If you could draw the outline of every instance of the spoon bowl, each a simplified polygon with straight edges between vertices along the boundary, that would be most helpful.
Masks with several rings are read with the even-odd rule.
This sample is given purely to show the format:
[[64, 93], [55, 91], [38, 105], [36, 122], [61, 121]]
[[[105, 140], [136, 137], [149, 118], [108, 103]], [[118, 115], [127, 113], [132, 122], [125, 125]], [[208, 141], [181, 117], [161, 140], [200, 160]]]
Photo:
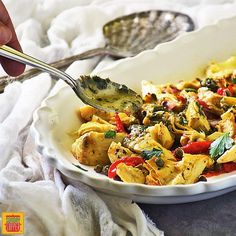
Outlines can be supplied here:
[[103, 79], [97, 76], [89, 77], [91, 76], [83, 76], [76, 80], [66, 73], [59, 70], [41, 61], [26, 54], [20, 52], [10, 47], [6, 46], [0, 46], [0, 55], [7, 58], [20, 62], [24, 64], [32, 66], [58, 77], [66, 82], [73, 90], [78, 97], [85, 103], [102, 110], [113, 112], [121, 111], [130, 113], [134, 113], [138, 111], [142, 105], [142, 98], [132, 90], [127, 87], [127, 86], [116, 83], [108, 79]]
[[158, 44], [169, 41], [175, 38], [184, 32], [186, 32], [194, 30], [194, 24], [191, 18], [187, 15], [179, 12], [169, 11], [153, 10], [149, 10], [151, 11], [146, 11], [135, 13], [117, 18], [107, 23], [103, 27], [103, 33], [106, 43], [105, 49], [107, 49], [106, 54], [114, 57], [119, 58], [134, 56], [141, 52], [145, 50], [154, 48]]
[[143, 104], [142, 97], [132, 90], [127, 87], [127, 86], [116, 83], [108, 79], [103, 79], [97, 76], [81, 76], [80, 80], [77, 80], [77, 84], [78, 84], [76, 93], [79, 92], [80, 97], [83, 102], [91, 105], [96, 108], [108, 111], [109, 112], [119, 112], [134, 113], [138, 111]]

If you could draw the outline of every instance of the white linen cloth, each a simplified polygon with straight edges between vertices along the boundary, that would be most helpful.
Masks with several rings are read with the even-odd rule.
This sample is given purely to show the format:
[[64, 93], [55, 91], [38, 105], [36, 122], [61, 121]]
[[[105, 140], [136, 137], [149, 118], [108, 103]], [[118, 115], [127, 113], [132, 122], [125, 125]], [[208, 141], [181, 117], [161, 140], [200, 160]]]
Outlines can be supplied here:
[[[44, 73], [23, 83], [17, 82], [10, 84], [0, 96], [0, 212], [25, 212], [25, 235], [44, 236], [49, 235], [66, 236], [81, 235], [85, 236], [102, 235], [132, 235], [136, 236], [151, 235], [163, 235], [137, 205], [129, 200], [97, 193], [89, 187], [81, 183], [76, 186], [65, 186], [58, 171], [47, 164], [42, 156], [37, 152], [33, 135], [29, 132], [32, 121], [32, 114], [42, 101], [50, 92], [52, 85], [50, 76]], [[22, 0], [18, 1], [6, 0], [4, 2], [10, 13], [23, 49], [27, 53], [48, 62], [54, 61], [95, 47], [104, 45], [102, 34], [102, 25], [115, 17], [137, 11], [152, 9], [167, 9], [181, 11], [190, 15], [194, 20], [198, 28], [215, 22], [219, 19], [236, 15], [236, 1], [202, 1], [174, 0], [170, 1], [164, 0], [109, 1], [73, 0]], [[96, 58], [76, 62], [66, 71], [73, 76], [90, 73], [93, 68]], [[101, 62], [97, 69], [113, 63], [111, 59]], [[52, 92], [56, 92], [59, 86], [63, 86], [64, 82], [60, 82], [54, 87]]]

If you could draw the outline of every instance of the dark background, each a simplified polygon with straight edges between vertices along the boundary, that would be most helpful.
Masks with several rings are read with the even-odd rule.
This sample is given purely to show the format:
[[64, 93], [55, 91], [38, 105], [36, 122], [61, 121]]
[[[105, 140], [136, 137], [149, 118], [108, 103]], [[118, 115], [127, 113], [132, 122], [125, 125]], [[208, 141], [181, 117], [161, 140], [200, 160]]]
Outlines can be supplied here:
[[145, 213], [156, 225], [159, 229], [164, 231], [165, 236], [236, 236], [236, 191], [235, 191], [210, 199], [196, 202], [181, 204], [162, 205], [150, 204], [138, 204]]

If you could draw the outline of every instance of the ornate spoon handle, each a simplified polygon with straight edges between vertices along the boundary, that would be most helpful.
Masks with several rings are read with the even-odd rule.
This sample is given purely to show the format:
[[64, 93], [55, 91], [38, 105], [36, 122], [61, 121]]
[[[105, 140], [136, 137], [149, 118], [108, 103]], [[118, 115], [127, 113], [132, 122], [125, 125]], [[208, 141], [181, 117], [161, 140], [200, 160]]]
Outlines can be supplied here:
[[[115, 57], [120, 58], [123, 56], [109, 49], [105, 48], [98, 48], [96, 49], [92, 49], [77, 55], [72, 56], [55, 62], [48, 64], [51, 66], [60, 70], [63, 70], [75, 61], [78, 60], [90, 58], [95, 56], [104, 55], [110, 55]], [[15, 81], [23, 81], [27, 79], [29, 79], [38, 74], [42, 72], [39, 69], [35, 68], [26, 71], [21, 75], [16, 77], [12, 77], [6, 76], [0, 77], [0, 93], [2, 93], [7, 85]]]

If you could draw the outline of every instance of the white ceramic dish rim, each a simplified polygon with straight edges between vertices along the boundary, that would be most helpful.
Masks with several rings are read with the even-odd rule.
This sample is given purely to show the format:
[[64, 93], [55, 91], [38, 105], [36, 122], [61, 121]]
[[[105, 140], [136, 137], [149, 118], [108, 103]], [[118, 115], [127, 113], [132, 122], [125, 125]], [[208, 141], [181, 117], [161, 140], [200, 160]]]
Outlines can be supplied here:
[[[96, 188], [107, 189], [116, 192], [135, 194], [143, 196], [182, 196], [199, 194], [208, 192], [212, 192], [228, 188], [235, 186], [236, 180], [236, 176], [235, 172], [228, 174], [221, 175], [220, 177], [214, 177], [208, 182], [200, 182], [193, 184], [187, 185], [165, 186], [151, 186], [139, 184], [130, 184], [112, 180], [108, 178], [100, 178], [96, 176], [91, 176], [89, 172], [85, 172], [77, 168], [70, 164], [56, 158], [55, 151], [44, 142], [44, 138], [40, 132], [41, 128], [41, 112], [50, 111], [50, 103], [57, 100], [66, 90], [71, 90], [67, 85], [58, 91], [55, 95], [47, 98], [39, 109], [34, 114], [34, 119], [32, 127], [35, 135], [36, 142], [40, 151], [50, 163], [58, 169], [64, 174], [71, 178], [79, 180], [88, 184]], [[217, 30], [220, 24], [227, 24], [231, 21], [236, 19], [235, 17], [230, 19], [220, 21], [216, 24], [211, 26], [207, 26], [199, 30], [186, 34], [188, 35], [181, 36], [173, 41], [158, 46], [153, 50], [149, 50], [141, 53], [135, 57], [136, 60], [144, 54], [148, 55], [154, 51], [165, 49], [173, 44], [180, 44], [189, 40], [200, 32], [209, 30]], [[134, 58], [127, 58], [106, 69], [111, 70], [123, 63], [128, 63], [134, 59]]]

